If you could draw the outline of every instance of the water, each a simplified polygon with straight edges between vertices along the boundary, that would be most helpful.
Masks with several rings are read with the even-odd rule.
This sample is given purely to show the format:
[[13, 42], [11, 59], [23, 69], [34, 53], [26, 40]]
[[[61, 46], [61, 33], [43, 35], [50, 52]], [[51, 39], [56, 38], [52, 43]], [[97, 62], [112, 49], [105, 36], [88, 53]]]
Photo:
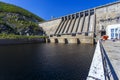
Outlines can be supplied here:
[[20, 45], [1, 45], [0, 48], [0, 80], [85, 80], [88, 74], [89, 69], [92, 59], [94, 50], [94, 46], [93, 45], [83, 44], [78, 45], [76, 44], [24, 44]]

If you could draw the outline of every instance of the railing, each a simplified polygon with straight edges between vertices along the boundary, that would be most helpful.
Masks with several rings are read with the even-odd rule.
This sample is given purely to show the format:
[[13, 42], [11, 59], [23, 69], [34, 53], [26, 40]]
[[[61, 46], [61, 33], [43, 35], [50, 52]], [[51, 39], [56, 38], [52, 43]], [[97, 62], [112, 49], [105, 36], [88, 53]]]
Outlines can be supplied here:
[[100, 46], [102, 58], [104, 71], [105, 79], [106, 80], [119, 80], [115, 71], [109, 59], [103, 46], [101, 40], [100, 42]]
[[99, 40], [97, 43], [96, 49], [94, 55], [90, 69], [87, 79], [88, 80], [119, 80], [115, 71], [109, 59], [103, 46], [101, 41]]

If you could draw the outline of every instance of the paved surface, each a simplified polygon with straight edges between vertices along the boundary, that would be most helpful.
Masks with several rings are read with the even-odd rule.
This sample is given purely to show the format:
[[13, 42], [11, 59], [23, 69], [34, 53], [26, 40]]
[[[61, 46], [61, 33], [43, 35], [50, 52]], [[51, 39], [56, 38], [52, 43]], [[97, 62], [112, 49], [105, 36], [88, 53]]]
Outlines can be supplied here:
[[108, 56], [110, 60], [110, 61], [112, 64], [116, 73], [117, 73], [118, 78], [120, 79], [120, 40], [113, 42], [109, 40], [108, 40], [104, 42], [103, 41], [103, 45]]

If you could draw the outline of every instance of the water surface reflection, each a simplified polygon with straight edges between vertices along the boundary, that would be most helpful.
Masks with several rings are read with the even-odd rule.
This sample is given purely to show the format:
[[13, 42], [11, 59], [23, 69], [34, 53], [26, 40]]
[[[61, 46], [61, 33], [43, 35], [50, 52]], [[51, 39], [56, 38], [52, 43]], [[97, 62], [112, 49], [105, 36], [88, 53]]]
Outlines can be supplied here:
[[24, 44], [20, 45], [12, 45], [0, 46], [0, 80], [85, 80], [89, 70], [90, 65], [93, 55], [94, 50], [94, 46], [93, 45], [83, 44], [78, 45], [76, 44]]

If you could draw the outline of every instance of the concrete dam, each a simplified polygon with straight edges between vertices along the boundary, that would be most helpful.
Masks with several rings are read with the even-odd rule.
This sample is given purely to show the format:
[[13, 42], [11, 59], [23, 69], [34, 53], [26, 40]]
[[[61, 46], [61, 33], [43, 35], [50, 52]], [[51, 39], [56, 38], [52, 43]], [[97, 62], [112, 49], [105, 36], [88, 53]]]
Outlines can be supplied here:
[[[51, 20], [41, 23], [39, 23], [39, 26], [43, 28], [46, 33], [46, 34], [48, 37], [47, 41], [53, 43], [85, 43], [94, 44], [94, 42], [97, 42], [96, 48], [94, 54], [92, 61], [87, 78], [86, 80], [119, 80], [120, 78], [120, 70], [119, 66], [120, 62], [119, 50], [120, 46], [119, 47], [120, 41], [120, 1], [116, 1], [118, 2], [115, 2], [100, 6], [90, 9], [78, 12], [64, 16]], [[111, 40], [101, 41], [100, 38], [104, 35], [106, 35], [106, 33], [109, 33], [109, 38], [113, 40]], [[116, 41], [114, 40], [115, 38], [116, 40]], [[67, 49], [66, 51], [68, 52]]]
[[108, 25], [115, 24], [119, 24], [120, 22], [120, 3], [119, 1], [117, 2], [110, 3], [102, 6], [100, 6], [90, 9], [78, 12], [64, 16], [51, 20], [41, 23], [39, 23], [39, 26], [43, 28], [46, 33], [47, 37], [48, 36], [50, 37], [46, 40], [52, 43], [88, 43], [92, 44], [96, 41], [103, 35], [106, 30], [106, 28]]

